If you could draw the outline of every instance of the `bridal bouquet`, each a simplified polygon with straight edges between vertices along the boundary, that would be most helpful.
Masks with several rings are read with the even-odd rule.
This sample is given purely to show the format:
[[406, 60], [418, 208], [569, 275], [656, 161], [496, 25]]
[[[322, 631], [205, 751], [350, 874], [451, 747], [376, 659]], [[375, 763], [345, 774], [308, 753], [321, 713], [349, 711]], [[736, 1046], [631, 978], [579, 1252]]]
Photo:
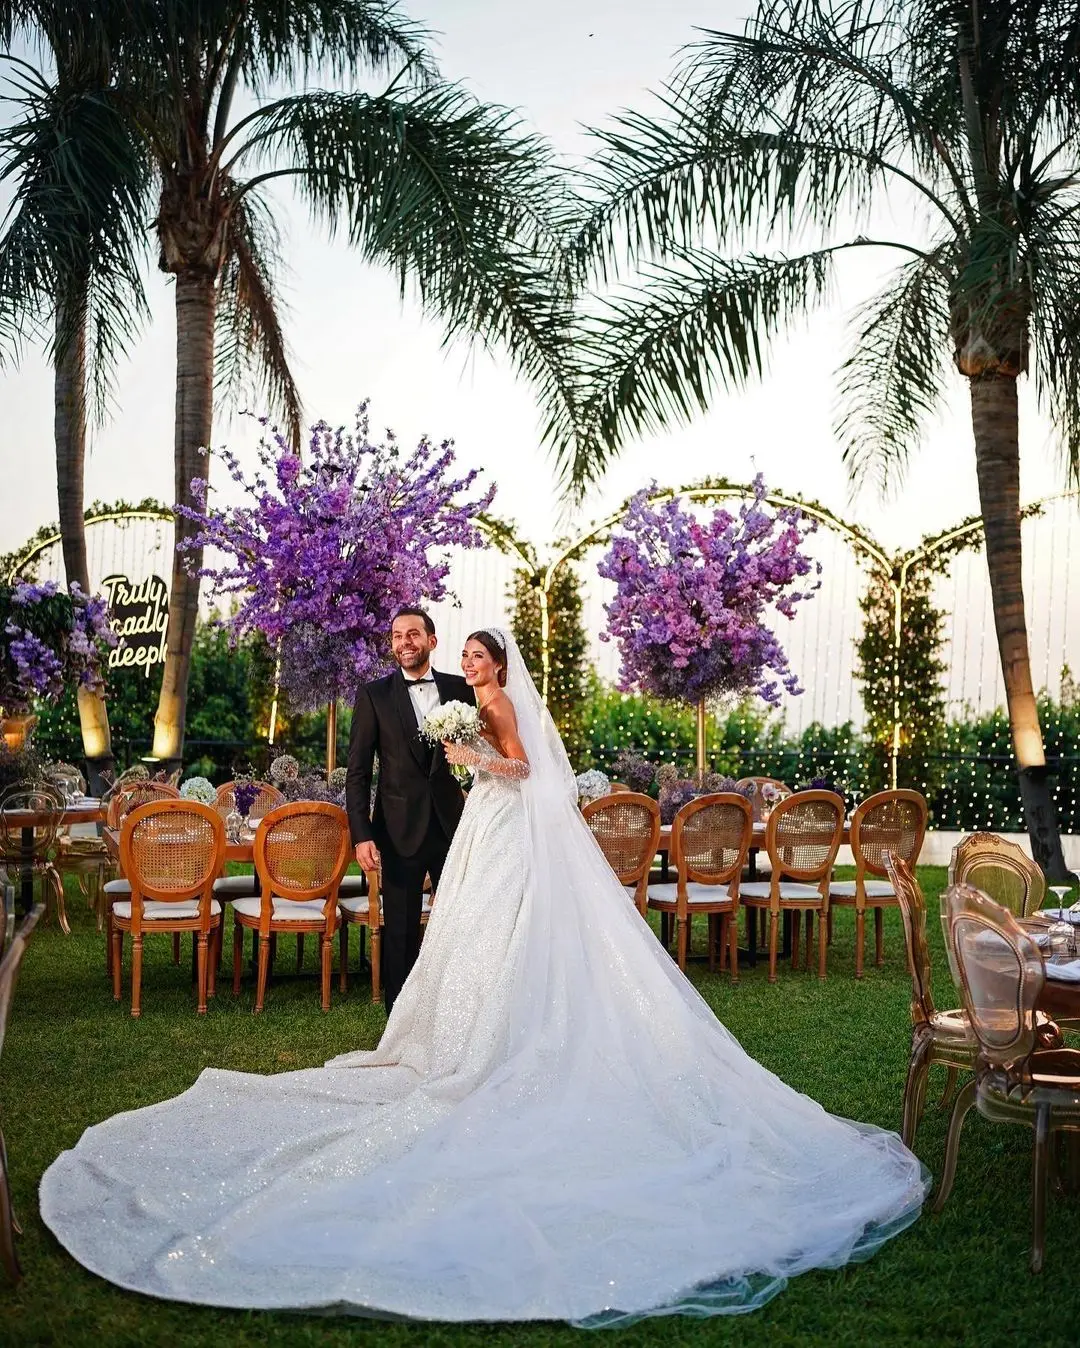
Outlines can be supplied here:
[[478, 709], [460, 701], [450, 701], [440, 705], [425, 718], [420, 730], [421, 737], [433, 745], [444, 742], [455, 743], [468, 743], [480, 737], [481, 725]]

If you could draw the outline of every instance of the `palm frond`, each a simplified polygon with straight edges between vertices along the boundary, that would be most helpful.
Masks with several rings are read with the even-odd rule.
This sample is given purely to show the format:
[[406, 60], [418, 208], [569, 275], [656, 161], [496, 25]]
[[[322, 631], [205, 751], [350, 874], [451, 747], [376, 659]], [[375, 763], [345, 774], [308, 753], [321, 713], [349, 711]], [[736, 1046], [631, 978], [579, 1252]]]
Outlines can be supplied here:
[[0, 132], [0, 181], [10, 182], [14, 194], [0, 240], [0, 327], [10, 347], [28, 334], [37, 335], [60, 314], [68, 316], [53, 332], [52, 346], [64, 347], [75, 335], [64, 322], [93, 325], [89, 371], [99, 414], [103, 411], [115, 362], [147, 314], [142, 272], [145, 249], [145, 211], [151, 176], [145, 153], [111, 87], [73, 81], [69, 73], [54, 82], [25, 65], [8, 90], [18, 114]]
[[281, 266], [278, 234], [270, 208], [253, 193], [236, 202], [229, 219], [225, 264], [219, 281], [215, 334], [215, 396], [235, 405], [249, 389], [257, 393], [259, 405], [284, 424], [293, 446], [299, 447], [302, 430], [302, 403], [292, 370], [290, 354], [283, 330], [284, 309], [278, 280]]
[[403, 293], [412, 292], [427, 311], [441, 321], [448, 341], [464, 337], [502, 348], [533, 383], [553, 426], [573, 423], [576, 405], [567, 360], [572, 300], [561, 263], [566, 191], [541, 140], [520, 132], [511, 114], [478, 103], [460, 88], [443, 86], [406, 97], [316, 91], [282, 100], [248, 118], [247, 139], [230, 166], [255, 158], [273, 166], [249, 180], [249, 187], [273, 177], [290, 176], [314, 213], [332, 231], [341, 226], [366, 258], [392, 269]]
[[733, 262], [705, 254], [684, 254], [678, 267], [652, 268], [645, 274], [643, 287], [609, 300], [585, 323], [585, 364], [578, 417], [581, 429], [575, 438], [552, 439], [564, 487], [576, 495], [600, 476], [628, 437], [665, 430], [707, 409], [717, 388], [735, 388], [763, 370], [765, 342], [796, 315], [805, 314], [826, 296], [831, 282], [833, 250], [827, 249], [793, 257], [749, 257]]
[[1062, 450], [1066, 472], [1073, 485], [1080, 486], [1080, 305], [1076, 302], [1080, 291], [1080, 195], [1071, 192], [1060, 202], [1049, 203], [1035, 217], [1029, 239], [1031, 318], [1034, 378], [1040, 404], [1048, 412]]
[[939, 263], [944, 248], [931, 260], [916, 260], [899, 268], [883, 290], [862, 308], [855, 321], [850, 355], [840, 370], [839, 389], [840, 416], [836, 427], [846, 465], [855, 483], [873, 471], [882, 494], [904, 471], [929, 416], [940, 402], [949, 358], [949, 290]]

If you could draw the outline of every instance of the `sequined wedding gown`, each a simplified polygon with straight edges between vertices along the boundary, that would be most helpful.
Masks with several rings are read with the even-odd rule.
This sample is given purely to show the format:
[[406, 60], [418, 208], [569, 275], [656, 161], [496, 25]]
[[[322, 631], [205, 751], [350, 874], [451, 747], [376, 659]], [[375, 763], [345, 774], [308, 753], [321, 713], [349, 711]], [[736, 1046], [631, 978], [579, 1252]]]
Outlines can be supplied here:
[[91, 1127], [43, 1176], [40, 1205], [46, 1223], [81, 1264], [124, 1288], [181, 1301], [247, 1308], [322, 1308], [450, 1321], [554, 1319], [603, 1325], [670, 1311], [713, 1314], [752, 1309], [776, 1293], [790, 1274], [864, 1257], [917, 1216], [926, 1186], [921, 1167], [894, 1135], [834, 1118], [748, 1057], [682, 975], [615, 882], [568, 792], [567, 771], [509, 637], [510, 682], [533, 772], [526, 782], [495, 774], [494, 751], [481, 763], [446, 865], [417, 966], [404, 986], [378, 1049], [335, 1058], [322, 1068], [267, 1077], [209, 1069], [183, 1095]]

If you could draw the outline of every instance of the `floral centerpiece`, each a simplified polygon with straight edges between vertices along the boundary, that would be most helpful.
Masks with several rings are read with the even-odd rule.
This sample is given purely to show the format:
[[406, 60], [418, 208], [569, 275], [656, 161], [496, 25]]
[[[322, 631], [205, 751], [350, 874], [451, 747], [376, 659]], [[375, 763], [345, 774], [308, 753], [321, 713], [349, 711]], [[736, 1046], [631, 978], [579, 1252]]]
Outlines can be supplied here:
[[247, 502], [218, 510], [208, 504], [205, 482], [196, 478], [191, 487], [199, 508], [176, 508], [197, 527], [189, 548], [212, 548], [228, 560], [202, 569], [213, 597], [235, 606], [227, 625], [236, 636], [259, 631], [279, 653], [281, 682], [295, 711], [311, 710], [353, 694], [358, 683], [378, 676], [388, 668], [387, 628], [395, 610], [422, 599], [432, 603], [445, 597], [449, 549], [482, 545], [476, 519], [490, 504], [494, 491], [470, 497], [478, 472], [453, 477], [454, 453], [451, 440], [436, 446], [425, 438], [410, 454], [401, 452], [391, 431], [382, 445], [369, 444], [369, 423], [364, 403], [352, 434], [318, 422], [302, 459], [279, 431], [270, 430], [258, 449], [262, 472], [249, 480], [233, 453], [221, 453], [232, 479], [243, 488]]
[[579, 804], [583, 805], [607, 795], [610, 791], [610, 779], [602, 772], [596, 769], [591, 769], [577, 775], [576, 780]]
[[195, 775], [184, 781], [180, 788], [180, 795], [182, 799], [190, 800], [207, 805], [214, 805], [217, 795], [216, 789], [206, 777]]
[[619, 687], [691, 703], [754, 692], [771, 705], [779, 702], [782, 687], [792, 694], [802, 691], [778, 639], [765, 620], [769, 608], [790, 620], [799, 604], [811, 596], [821, 582], [802, 584], [816, 566], [802, 547], [813, 526], [795, 509], [767, 510], [765, 484], [759, 475], [753, 483], [754, 496], [733, 515], [723, 508], [701, 521], [676, 499], [654, 502], [655, 486], [634, 496], [598, 570], [617, 586], [615, 598], [605, 606], [609, 624], [600, 639], [617, 642], [621, 660]]
[[658, 801], [662, 823], [670, 826], [680, 808], [703, 795], [718, 793], [735, 793], [752, 799], [754, 787], [748, 784], [740, 786], [733, 778], [714, 773], [707, 773], [702, 776], [680, 776], [678, 767], [671, 765], [663, 765], [656, 771], [656, 779], [660, 788]]
[[236, 811], [242, 818], [247, 819], [258, 798], [261, 788], [259, 783], [249, 777], [234, 779], [233, 794], [234, 806]]
[[104, 688], [103, 674], [108, 650], [117, 644], [104, 599], [86, 596], [76, 584], [66, 592], [53, 582], [38, 584], [20, 582], [0, 585], [0, 716], [19, 718], [31, 715], [35, 701], [57, 702], [69, 685], [83, 686], [100, 694]]
[[634, 750], [622, 749], [616, 756], [612, 765], [612, 770], [616, 780], [623, 783], [632, 791], [647, 794], [653, 786], [656, 776], [656, 765]]

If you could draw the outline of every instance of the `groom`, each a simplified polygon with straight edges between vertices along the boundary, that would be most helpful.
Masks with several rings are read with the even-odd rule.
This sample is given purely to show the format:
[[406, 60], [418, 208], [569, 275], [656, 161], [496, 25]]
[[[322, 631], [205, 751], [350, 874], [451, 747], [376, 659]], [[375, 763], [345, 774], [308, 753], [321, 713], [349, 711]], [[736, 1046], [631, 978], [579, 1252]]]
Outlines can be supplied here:
[[[428, 873], [436, 890], [449, 846], [463, 809], [464, 795], [449, 769], [442, 746], [430, 747], [418, 734], [425, 717], [442, 702], [456, 700], [475, 705], [475, 695], [463, 678], [431, 670], [430, 658], [437, 644], [434, 624], [428, 614], [419, 608], [401, 610], [392, 621], [391, 645], [397, 671], [360, 687], [354, 705], [346, 784], [346, 802], [357, 863], [367, 871], [381, 865], [383, 905], [382, 978], [388, 1015], [419, 953], [423, 883]], [[372, 809], [371, 784], [375, 754], [379, 761], [378, 783]]]

